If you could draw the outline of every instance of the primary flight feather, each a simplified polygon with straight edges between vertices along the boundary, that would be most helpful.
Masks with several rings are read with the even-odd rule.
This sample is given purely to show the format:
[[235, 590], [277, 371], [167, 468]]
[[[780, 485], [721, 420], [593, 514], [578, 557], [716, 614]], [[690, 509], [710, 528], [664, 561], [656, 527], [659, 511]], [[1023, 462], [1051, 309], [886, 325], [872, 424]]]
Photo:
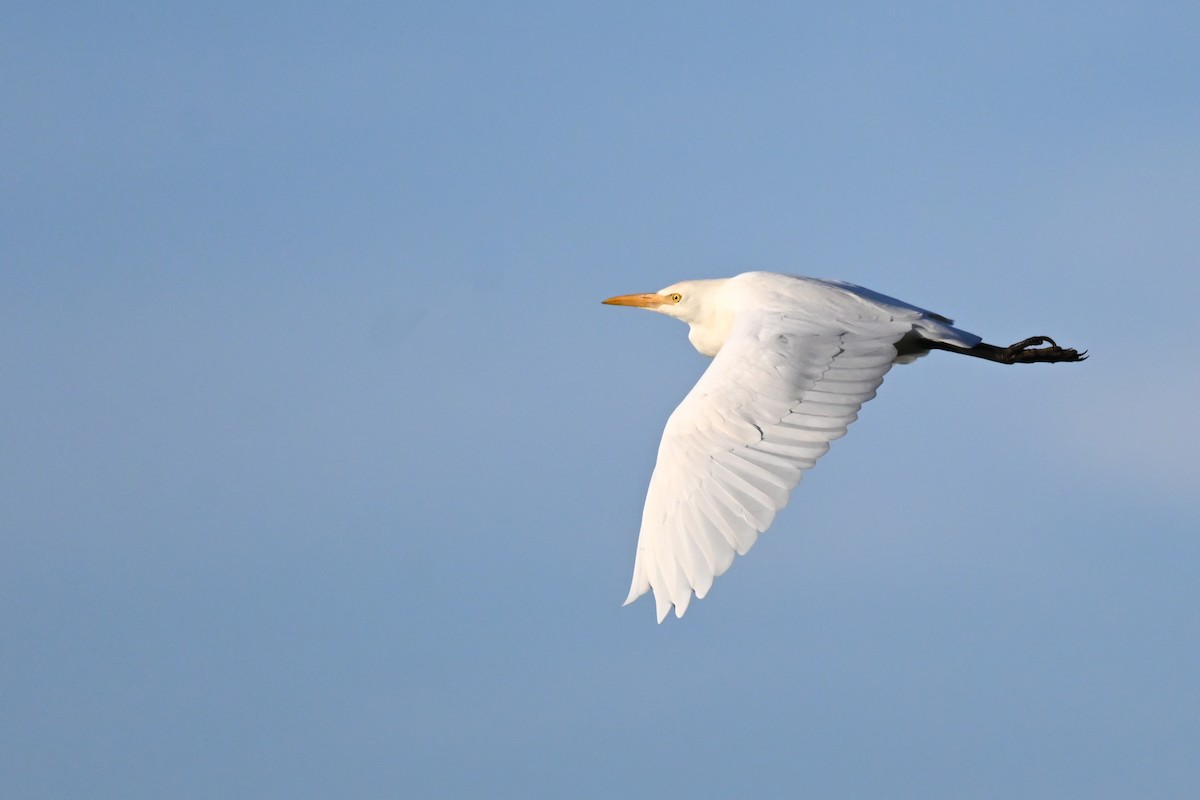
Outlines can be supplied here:
[[1033, 337], [1004, 348], [983, 343], [980, 337], [954, 327], [947, 318], [852, 284], [763, 272], [749, 272], [731, 278], [680, 282], [655, 293], [616, 296], [602, 302], [649, 309], [688, 322], [690, 343], [714, 361], [667, 420], [647, 494], [627, 604], [652, 589], [660, 623], [672, 608], [682, 617], [694, 595], [703, 599], [715, 578], [729, 568], [735, 556], [745, 554], [783, 506], [802, 475], [854, 421], [862, 404], [871, 399], [892, 364], [907, 363], [935, 348], [1004, 363], [1067, 362], [1084, 360], [1087, 354], [1059, 347], [1047, 337]]

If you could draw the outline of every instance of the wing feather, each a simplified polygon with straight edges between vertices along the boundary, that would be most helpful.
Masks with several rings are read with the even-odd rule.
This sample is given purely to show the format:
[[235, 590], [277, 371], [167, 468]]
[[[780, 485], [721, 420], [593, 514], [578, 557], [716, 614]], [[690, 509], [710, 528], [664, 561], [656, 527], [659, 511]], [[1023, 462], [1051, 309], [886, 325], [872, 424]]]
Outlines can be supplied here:
[[700, 599], [709, 592], [714, 578], [730, 568], [735, 554], [744, 555], [783, 507], [802, 476], [857, 417], [861, 405], [872, 398], [897, 355], [896, 342], [914, 326], [911, 319], [854, 320], [844, 325], [819, 324], [782, 314], [750, 312], [738, 316], [730, 335], [702, 377], [668, 419], [647, 496], [628, 602], [653, 589], [659, 621], [673, 608], [681, 617], [694, 595]]
[[[716, 493], [700, 492], [693, 496], [694, 506], [700, 514], [713, 523], [723, 538], [730, 553], [744, 555], [755, 541], [748, 533], [738, 513], [732, 510]], [[732, 564], [732, 556], [721, 561], [729, 560], [724, 569]]]

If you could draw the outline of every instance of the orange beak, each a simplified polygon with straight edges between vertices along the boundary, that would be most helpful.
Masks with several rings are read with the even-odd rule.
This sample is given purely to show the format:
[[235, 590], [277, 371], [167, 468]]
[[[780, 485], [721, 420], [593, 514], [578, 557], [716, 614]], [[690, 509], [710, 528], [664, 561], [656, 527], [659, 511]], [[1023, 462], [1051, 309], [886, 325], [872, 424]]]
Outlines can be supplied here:
[[611, 297], [602, 301], [603, 304], [644, 308], [652, 309], [673, 302], [669, 297], [654, 293], [634, 294]]

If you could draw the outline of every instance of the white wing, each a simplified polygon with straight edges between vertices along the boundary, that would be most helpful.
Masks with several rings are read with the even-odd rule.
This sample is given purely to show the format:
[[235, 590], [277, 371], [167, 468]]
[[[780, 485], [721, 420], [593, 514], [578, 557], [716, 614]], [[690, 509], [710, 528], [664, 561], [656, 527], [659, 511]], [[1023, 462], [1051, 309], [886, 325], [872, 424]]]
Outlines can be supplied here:
[[661, 442], [644, 509], [628, 603], [653, 588], [660, 623], [674, 604], [676, 616], [683, 616], [693, 593], [703, 599], [716, 576], [728, 570], [736, 554], [745, 554], [783, 506], [802, 475], [854, 421], [862, 404], [872, 398], [897, 356], [896, 342], [913, 327], [913, 320], [839, 320], [836, 328], [782, 313], [752, 312], [739, 314], [730, 335], [702, 377], [669, 418]]

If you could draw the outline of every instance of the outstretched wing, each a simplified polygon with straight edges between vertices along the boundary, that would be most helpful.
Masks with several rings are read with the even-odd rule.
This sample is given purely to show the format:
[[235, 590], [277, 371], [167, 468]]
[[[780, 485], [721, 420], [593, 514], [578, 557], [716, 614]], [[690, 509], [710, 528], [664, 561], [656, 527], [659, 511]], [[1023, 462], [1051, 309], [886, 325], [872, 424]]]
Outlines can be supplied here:
[[628, 603], [652, 588], [660, 623], [673, 605], [677, 616], [682, 616], [693, 597], [704, 598], [715, 577], [728, 570], [736, 554], [745, 554], [782, 508], [802, 476], [856, 418], [861, 405], [872, 397], [897, 356], [896, 342], [914, 326], [911, 320], [853, 320], [833, 326], [781, 313], [754, 312], [740, 314], [719, 353], [666, 423], [644, 509]]

